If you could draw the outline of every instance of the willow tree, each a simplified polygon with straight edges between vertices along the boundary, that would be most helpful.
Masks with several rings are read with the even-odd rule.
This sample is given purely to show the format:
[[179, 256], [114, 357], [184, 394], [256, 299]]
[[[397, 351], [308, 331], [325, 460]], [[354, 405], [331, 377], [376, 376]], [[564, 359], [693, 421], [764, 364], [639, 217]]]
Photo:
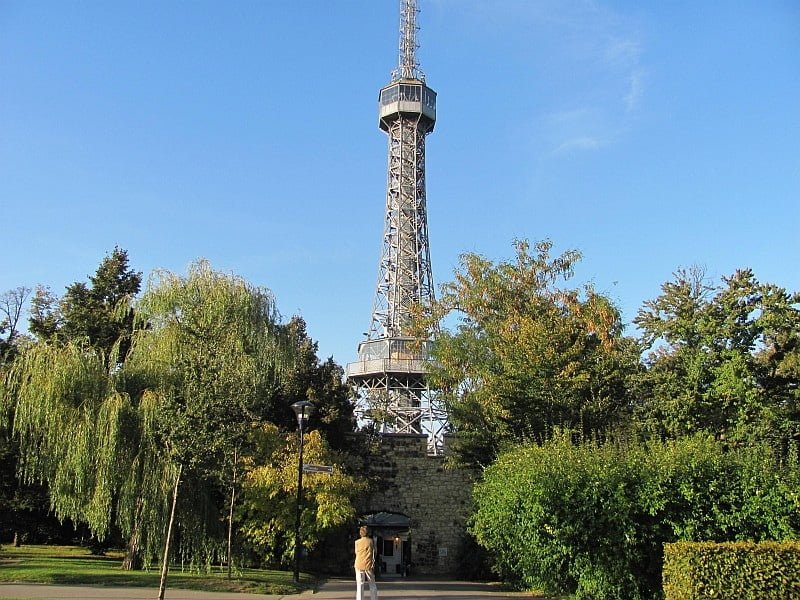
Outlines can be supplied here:
[[160, 408], [156, 416], [154, 428], [163, 459], [176, 468], [172, 504], [182, 487], [191, 491], [186, 502], [176, 504], [181, 511], [181, 554], [192, 561], [200, 551], [207, 553], [215, 549], [221, 555], [224, 536], [214, 530], [225, 511], [218, 501], [222, 487], [232, 488], [236, 449], [242, 444], [251, 423], [268, 418], [273, 410], [270, 402], [291, 359], [290, 346], [284, 342], [273, 297], [267, 290], [252, 286], [241, 278], [214, 271], [207, 262], [201, 261], [192, 265], [186, 278], [167, 271], [156, 271], [136, 307], [138, 327], [122, 373], [127, 388], [148, 391], [159, 397]]
[[5, 417], [13, 419], [13, 430], [20, 440], [20, 468], [23, 478], [48, 482], [54, 511], [59, 516], [87, 523], [100, 538], [107, 533], [114, 515], [121, 532], [130, 538], [130, 551], [150, 560], [161, 554], [171, 505], [181, 512], [181, 556], [192, 561], [223, 547], [214, 543], [222, 504], [218, 499], [227, 485], [235, 447], [242, 442], [251, 422], [270, 417], [272, 398], [292, 354], [284, 343], [272, 294], [235, 276], [215, 272], [206, 261], [192, 265], [186, 278], [166, 271], [155, 272], [136, 308], [137, 319], [125, 363], [107, 359], [102, 350], [71, 341], [64, 344], [44, 341], [32, 345], [18, 360], [3, 382], [2, 396]]
[[[35, 411], [56, 410], [64, 421], [65, 431], [85, 432], [96, 426], [97, 419], [109, 419], [112, 426], [118, 410], [129, 412], [128, 398], [114, 396], [116, 390], [102, 359], [122, 363], [132, 328], [131, 298], [139, 292], [141, 273], [130, 269], [126, 251], [116, 247], [102, 262], [87, 282], [76, 282], [67, 287], [65, 295], [59, 299], [40, 286], [31, 300], [29, 329], [39, 343], [17, 367], [12, 377], [21, 385], [29, 374], [28, 384], [21, 389], [23, 410], [30, 405]], [[30, 289], [18, 288], [0, 296], [0, 331], [5, 327], [9, 338], [0, 341], [0, 360], [9, 368], [21, 349], [33, 341], [27, 335], [20, 335], [17, 326]], [[96, 383], [93, 394], [65, 391], [62, 386], [46, 385], [64, 369], [90, 373]], [[60, 512], [74, 517], [87, 502], [82, 496], [89, 491], [69, 491], [53, 479], [49, 488], [63, 488], [54, 492], [53, 504], [61, 507]], [[82, 467], [58, 458], [63, 450], [57, 432], [42, 443], [55, 445], [48, 449], [50, 458], [61, 461], [53, 467], [64, 480], [64, 486], [88, 484], [79, 477], [74, 479], [70, 471]], [[3, 472], [25, 471], [28, 479], [51, 479], [56, 475], [44, 466], [40, 469], [18, 463], [18, 440], [8, 440], [15, 450], [3, 468]], [[102, 521], [109, 492], [100, 490], [91, 502], [92, 522]], [[45, 514], [49, 490], [37, 485], [23, 486], [17, 492], [27, 491], [41, 498], [45, 511], [37, 510], [39, 519]], [[86, 445], [87, 460], [100, 457], [94, 445], [106, 441], [106, 437], [89, 433]], [[19, 435], [39, 435], [40, 424], [26, 423], [23, 416], [18, 423]], [[83, 402], [80, 412], [61, 401], [72, 392]], [[66, 376], [68, 385], [76, 376], [71, 373]], [[86, 380], [78, 379], [73, 382], [78, 388]], [[66, 501], [75, 506], [68, 508], [61, 505]], [[103, 483], [102, 465], [97, 469]], [[76, 460], [81, 456], [73, 453], [69, 458]], [[101, 531], [107, 526], [101, 522], [97, 525]], [[36, 450], [28, 449], [28, 460]], [[59, 348], [56, 344], [67, 344], [69, 348]], [[9, 415], [13, 414], [13, 397]], [[111, 428], [108, 435], [117, 435]], [[78, 442], [68, 438], [67, 443]]]
[[[128, 394], [116, 388], [114, 377], [109, 374], [101, 351], [75, 342], [60, 343], [40, 342], [30, 346], [22, 352], [4, 378], [1, 395], [4, 407], [3, 417], [12, 419], [11, 428], [19, 443], [18, 473], [25, 483], [47, 483], [51, 506], [58, 518], [87, 523], [97, 537], [104, 538], [111, 524], [112, 513], [124, 508], [120, 503], [133, 494], [148, 493], [147, 485], [163, 470], [163, 465], [147, 457], [148, 422], [153, 408], [149, 397], [140, 398], [135, 406]], [[148, 476], [148, 482], [131, 478], [139, 465]]]

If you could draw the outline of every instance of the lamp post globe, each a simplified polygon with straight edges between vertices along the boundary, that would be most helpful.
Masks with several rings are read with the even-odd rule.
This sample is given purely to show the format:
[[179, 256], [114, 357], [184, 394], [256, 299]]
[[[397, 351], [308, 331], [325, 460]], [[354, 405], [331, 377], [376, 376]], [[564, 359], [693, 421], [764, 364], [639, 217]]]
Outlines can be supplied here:
[[308, 419], [315, 410], [314, 404], [304, 400], [293, 403], [291, 407], [295, 414], [298, 422], [298, 426], [301, 431], [305, 429]]
[[301, 553], [301, 537], [300, 533], [302, 504], [303, 466], [303, 440], [305, 428], [309, 418], [316, 407], [310, 402], [305, 400], [293, 403], [291, 407], [297, 418], [299, 433], [297, 498], [296, 505], [294, 567], [293, 578], [295, 583], [299, 583], [299, 568]]

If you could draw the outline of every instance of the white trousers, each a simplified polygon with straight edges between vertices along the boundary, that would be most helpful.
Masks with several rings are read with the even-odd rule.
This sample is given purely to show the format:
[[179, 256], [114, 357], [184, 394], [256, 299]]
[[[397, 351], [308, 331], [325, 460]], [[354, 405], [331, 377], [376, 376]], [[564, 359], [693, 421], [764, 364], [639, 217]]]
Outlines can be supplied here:
[[356, 592], [356, 600], [363, 600], [363, 588], [365, 581], [369, 583], [371, 600], [378, 600], [377, 587], [375, 581], [374, 571], [366, 571], [356, 570], [356, 583], [357, 587]]

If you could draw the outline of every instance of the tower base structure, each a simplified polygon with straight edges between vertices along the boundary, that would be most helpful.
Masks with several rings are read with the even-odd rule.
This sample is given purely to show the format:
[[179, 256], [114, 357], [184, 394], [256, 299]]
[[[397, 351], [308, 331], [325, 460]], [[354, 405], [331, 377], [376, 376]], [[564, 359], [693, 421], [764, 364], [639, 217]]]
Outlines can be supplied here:
[[462, 558], [462, 548], [467, 535], [466, 521], [471, 505], [471, 492], [474, 473], [461, 469], [445, 469], [442, 456], [430, 456], [426, 436], [409, 434], [389, 434], [380, 437], [380, 452], [372, 458], [367, 468], [370, 477], [378, 482], [362, 511], [361, 522], [369, 526], [378, 540], [379, 561], [384, 577], [394, 577], [408, 575], [451, 575], [456, 573]]
[[479, 474], [470, 470], [444, 467], [444, 457], [429, 455], [427, 436], [419, 434], [394, 434], [378, 435], [376, 446], [364, 458], [362, 474], [371, 483], [370, 490], [357, 504], [358, 520], [347, 528], [323, 541], [312, 557], [321, 572], [345, 575], [352, 572], [354, 542], [358, 535], [358, 525], [367, 525], [376, 543], [376, 569], [381, 579], [424, 576], [463, 576], [462, 570], [465, 562], [475, 562], [468, 549], [467, 519], [472, 507], [472, 486]]

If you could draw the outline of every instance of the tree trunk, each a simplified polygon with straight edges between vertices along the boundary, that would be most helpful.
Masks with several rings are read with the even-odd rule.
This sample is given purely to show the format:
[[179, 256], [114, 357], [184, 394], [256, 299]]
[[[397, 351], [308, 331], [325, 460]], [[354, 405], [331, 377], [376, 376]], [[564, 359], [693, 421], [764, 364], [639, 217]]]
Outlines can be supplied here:
[[171, 536], [175, 513], [178, 491], [182, 469], [182, 465], [179, 465], [174, 487], [171, 511], [166, 535], [165, 548], [162, 562], [162, 566], [159, 590], [158, 595], [158, 600], [164, 600], [169, 560], [169, 551]]
[[131, 534], [126, 549], [126, 554], [123, 560], [122, 567], [123, 570], [128, 571], [136, 570], [140, 568], [139, 550], [140, 534], [139, 524], [137, 523], [134, 530]]
[[13, 545], [17, 548], [21, 546], [20, 536], [18, 531], [14, 531]]
[[227, 558], [227, 578], [231, 580], [232, 560], [232, 521], [235, 498], [236, 487], [236, 465], [237, 453], [234, 449], [234, 455], [233, 472], [229, 513], [228, 539]]
[[134, 518], [134, 527], [129, 538], [126, 550], [126, 554], [123, 560], [122, 569], [126, 571], [138, 570], [141, 566], [141, 560], [139, 554], [139, 548], [141, 540], [141, 514], [143, 502], [142, 498], [138, 497], [136, 503]]

